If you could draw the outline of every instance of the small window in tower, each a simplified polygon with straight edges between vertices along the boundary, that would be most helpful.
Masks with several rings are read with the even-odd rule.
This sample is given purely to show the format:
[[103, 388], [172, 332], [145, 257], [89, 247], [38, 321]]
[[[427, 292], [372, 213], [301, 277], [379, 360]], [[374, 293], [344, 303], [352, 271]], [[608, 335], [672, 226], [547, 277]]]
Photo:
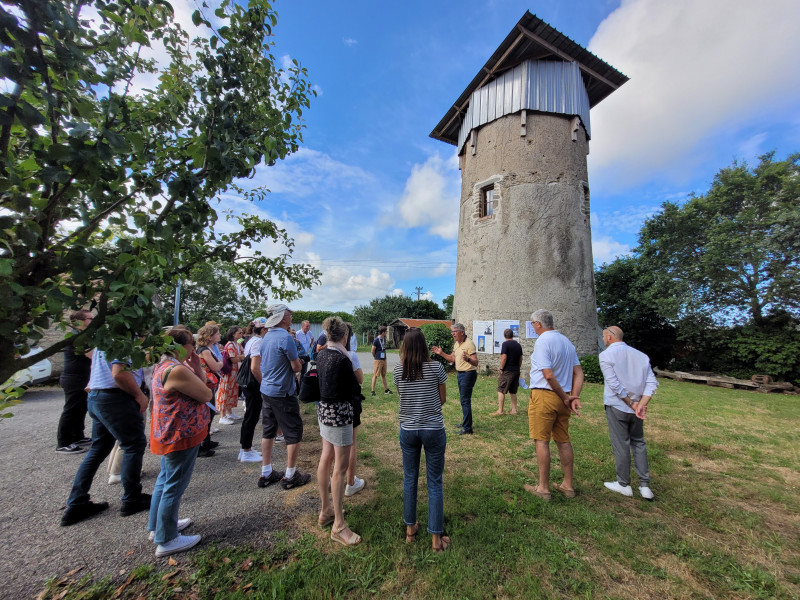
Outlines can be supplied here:
[[484, 218], [493, 215], [494, 211], [494, 186], [489, 186], [481, 189], [480, 208], [480, 218]]

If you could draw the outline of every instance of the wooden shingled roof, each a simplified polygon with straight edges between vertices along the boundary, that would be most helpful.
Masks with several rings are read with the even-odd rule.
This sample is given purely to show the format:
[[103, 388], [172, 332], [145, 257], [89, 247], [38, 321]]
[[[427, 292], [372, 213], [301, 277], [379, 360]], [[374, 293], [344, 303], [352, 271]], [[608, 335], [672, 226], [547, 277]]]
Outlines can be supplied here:
[[456, 146], [461, 122], [473, 92], [502, 73], [526, 60], [562, 60], [578, 63], [589, 98], [590, 107], [593, 107], [626, 82], [629, 78], [536, 16], [527, 11], [429, 135], [433, 138]]

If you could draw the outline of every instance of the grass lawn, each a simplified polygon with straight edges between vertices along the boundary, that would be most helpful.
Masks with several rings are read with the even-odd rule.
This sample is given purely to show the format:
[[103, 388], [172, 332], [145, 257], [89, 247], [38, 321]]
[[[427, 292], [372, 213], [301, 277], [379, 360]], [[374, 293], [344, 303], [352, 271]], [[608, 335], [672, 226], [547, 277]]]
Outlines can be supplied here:
[[[614, 479], [614, 466], [602, 405], [602, 386], [588, 383], [582, 395], [583, 417], [571, 420], [577, 498], [568, 500], [554, 491], [549, 504], [526, 493], [522, 485], [537, 481], [535, 446], [527, 433], [527, 397], [520, 394], [520, 415], [490, 416], [496, 408], [495, 377], [479, 377], [473, 398], [475, 436], [449, 435], [461, 418], [455, 375], [450, 375], [445, 413], [448, 441], [445, 469], [445, 526], [453, 544], [442, 556], [432, 553], [426, 528], [427, 504], [424, 469], [420, 481], [420, 533], [416, 543], [406, 545], [402, 517], [402, 473], [396, 414], [397, 395], [370, 398], [368, 388], [359, 443], [359, 474], [369, 481], [365, 491], [345, 501], [348, 523], [365, 541], [351, 550], [332, 543], [311, 514], [266, 551], [209, 547], [188, 555], [189, 564], [158, 571], [148, 564], [134, 571], [119, 597], [186, 598], [367, 598], [378, 594], [384, 598], [795, 598], [800, 594], [800, 503], [798, 466], [800, 449], [800, 398], [768, 395], [661, 380], [645, 426], [655, 502], [623, 497], [605, 489], [602, 482]], [[81, 581], [66, 589], [52, 585], [41, 597], [109, 597], [115, 588], [110, 582]], [[552, 485], [560, 481], [557, 453], [553, 447]]]

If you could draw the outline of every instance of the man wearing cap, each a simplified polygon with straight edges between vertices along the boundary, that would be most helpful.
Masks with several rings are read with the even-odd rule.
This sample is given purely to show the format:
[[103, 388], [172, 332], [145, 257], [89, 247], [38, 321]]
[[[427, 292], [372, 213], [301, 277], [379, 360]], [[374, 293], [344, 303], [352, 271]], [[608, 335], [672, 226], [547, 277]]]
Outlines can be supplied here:
[[[312, 476], [295, 469], [303, 430], [303, 424], [296, 395], [296, 380], [294, 374], [301, 371], [302, 365], [295, 342], [289, 333], [292, 320], [292, 312], [285, 304], [275, 303], [267, 306], [266, 326], [270, 329], [261, 341], [260, 354], [262, 411], [263, 415], [262, 454], [262, 473], [257, 485], [263, 488], [280, 481], [283, 488], [287, 490], [307, 484]], [[273, 447], [278, 429], [282, 429], [287, 447], [287, 468], [285, 473], [273, 470], [271, 462]]]
[[607, 489], [629, 497], [634, 495], [630, 484], [631, 450], [633, 454], [634, 465], [639, 481], [640, 495], [647, 500], [653, 500], [654, 495], [649, 486], [650, 480], [646, 446], [643, 435], [643, 424], [648, 404], [658, 385], [647, 355], [623, 343], [623, 332], [620, 327], [613, 326], [605, 329], [602, 334], [605, 349], [599, 356], [599, 364], [604, 376], [604, 404], [616, 469], [616, 481], [603, 483]]
[[524, 485], [526, 490], [544, 500], [550, 500], [550, 443], [551, 435], [557, 446], [563, 473], [563, 481], [555, 488], [567, 498], [575, 497], [573, 482], [573, 451], [568, 431], [570, 414], [580, 415], [581, 404], [579, 398], [584, 381], [584, 377], [574, 345], [563, 335], [554, 329], [553, 315], [548, 311], [541, 309], [531, 314], [531, 322], [538, 337], [531, 358], [531, 389], [528, 413], [529, 417], [529, 434], [535, 441], [539, 475], [538, 486]]

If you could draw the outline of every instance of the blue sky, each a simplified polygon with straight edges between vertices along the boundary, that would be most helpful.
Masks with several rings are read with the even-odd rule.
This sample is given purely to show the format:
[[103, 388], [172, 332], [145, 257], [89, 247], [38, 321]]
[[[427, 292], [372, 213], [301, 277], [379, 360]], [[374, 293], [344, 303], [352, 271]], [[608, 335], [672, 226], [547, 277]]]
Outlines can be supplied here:
[[[369, 1], [278, 0], [274, 52], [279, 61], [299, 60], [319, 94], [305, 114], [304, 144], [300, 151], [274, 167], [260, 167], [250, 185], [264, 185], [272, 191], [266, 201], [249, 209], [279, 222], [295, 239], [295, 260], [312, 263], [322, 271], [322, 283], [291, 304], [297, 309], [348, 310], [391, 292], [416, 296], [416, 287], [437, 303], [454, 290], [460, 179], [454, 147], [427, 136], [527, 9], [629, 76], [631, 80], [593, 109], [589, 167], [595, 264], [607, 262], [634, 247], [641, 222], [666, 200], [679, 201], [707, 190], [717, 170], [737, 159], [754, 163], [762, 152], [776, 150], [779, 158], [800, 149], [800, 35], [800, 4], [795, 0], [630, 0], [566, 0], [535, 4], [510, 0], [446, 2], [409, 0], [398, 4]], [[223, 201], [240, 207], [236, 198]]]

